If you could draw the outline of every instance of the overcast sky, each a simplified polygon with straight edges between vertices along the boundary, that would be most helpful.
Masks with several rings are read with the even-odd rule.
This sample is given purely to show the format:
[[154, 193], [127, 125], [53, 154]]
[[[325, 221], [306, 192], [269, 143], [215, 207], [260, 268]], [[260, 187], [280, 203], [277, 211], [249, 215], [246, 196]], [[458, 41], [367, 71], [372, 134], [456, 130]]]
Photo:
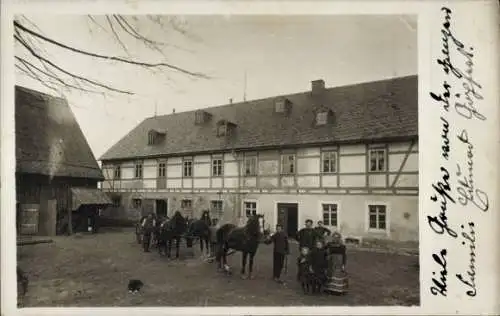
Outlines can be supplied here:
[[[155, 73], [131, 66], [99, 61], [93, 58], [84, 57], [46, 45], [42, 47], [52, 59], [69, 70], [109, 84], [117, 88], [134, 91], [137, 95], [127, 96], [109, 93], [104, 96], [74, 92], [63, 92], [69, 103], [94, 153], [97, 158], [145, 118], [154, 115], [156, 109], [159, 115], [190, 110], [224, 104], [231, 98], [236, 102], [243, 100], [245, 71], [247, 75], [246, 92], [247, 100], [310, 90], [310, 80], [324, 79], [328, 87], [408, 75], [417, 74], [417, 27], [415, 18], [406, 16], [361, 16], [185, 16], [179, 18], [188, 35], [156, 26], [143, 17], [138, 17], [139, 29], [152, 38], [168, 42], [165, 52], [168, 62], [192, 71], [204, 73], [214, 78], [208, 80], [192, 78], [170, 71]], [[127, 56], [110, 32], [106, 33], [85, 16], [53, 16], [45, 15], [27, 17], [47, 36], [75, 47], [105, 54]], [[129, 53], [137, 59], [147, 61], [160, 61], [166, 57], [138, 45], [134, 39], [123, 35], [122, 40]], [[16, 75], [16, 84], [52, 94], [56, 94], [37, 82], [21, 75]], [[16, 47], [16, 55], [26, 55], [20, 48]], [[96, 20], [106, 26], [106, 20], [102, 17]]]

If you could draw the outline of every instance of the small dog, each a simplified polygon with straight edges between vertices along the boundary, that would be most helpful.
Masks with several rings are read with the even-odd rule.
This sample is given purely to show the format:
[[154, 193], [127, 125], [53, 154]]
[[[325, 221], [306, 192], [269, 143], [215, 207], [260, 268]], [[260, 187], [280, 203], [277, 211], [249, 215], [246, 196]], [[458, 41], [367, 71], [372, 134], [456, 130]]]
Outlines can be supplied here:
[[128, 288], [129, 293], [133, 293], [134, 294], [140, 291], [143, 286], [144, 285], [142, 281], [134, 279], [133, 279], [129, 281]]

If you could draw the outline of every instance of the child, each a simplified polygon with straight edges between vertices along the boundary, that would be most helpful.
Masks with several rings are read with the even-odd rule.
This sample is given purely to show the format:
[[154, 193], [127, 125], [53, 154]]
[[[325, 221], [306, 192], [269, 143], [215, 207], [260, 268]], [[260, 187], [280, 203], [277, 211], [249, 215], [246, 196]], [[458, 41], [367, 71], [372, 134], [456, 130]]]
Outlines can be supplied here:
[[283, 232], [282, 227], [279, 223], [276, 227], [276, 234], [272, 235], [270, 241], [274, 244], [273, 255], [273, 279], [279, 283], [283, 283], [280, 278], [281, 273], [284, 265], [285, 258], [289, 253], [289, 245], [288, 238], [285, 232]]
[[303, 247], [299, 256], [297, 259], [297, 264], [298, 270], [297, 279], [301, 284], [303, 290], [306, 295], [310, 292], [312, 284], [312, 272], [311, 274], [312, 269], [309, 258], [309, 250], [307, 247]]
[[320, 293], [323, 285], [326, 280], [326, 271], [328, 262], [327, 259], [327, 255], [326, 251], [323, 246], [323, 242], [319, 240], [314, 244], [316, 245], [314, 249], [312, 249], [310, 256], [311, 264], [314, 275], [313, 293]]

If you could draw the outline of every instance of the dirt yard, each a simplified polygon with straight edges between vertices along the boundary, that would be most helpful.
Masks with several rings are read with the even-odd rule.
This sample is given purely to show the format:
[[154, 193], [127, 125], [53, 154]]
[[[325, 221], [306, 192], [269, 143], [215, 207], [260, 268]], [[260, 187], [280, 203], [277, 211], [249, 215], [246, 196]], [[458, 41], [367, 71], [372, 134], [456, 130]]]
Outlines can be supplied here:
[[[192, 250], [181, 248], [181, 260], [169, 260], [159, 256], [155, 248], [151, 253], [143, 253], [132, 230], [102, 232], [101, 234], [54, 238], [54, 243], [18, 247], [19, 266], [28, 274], [30, 284], [23, 305], [27, 307], [64, 307], [147, 306], [241, 306], [256, 305], [260, 306], [317, 305], [419, 305], [419, 272], [417, 267], [418, 257], [353, 250], [348, 251], [347, 269], [350, 274], [350, 293], [343, 297], [323, 295], [318, 296], [304, 295], [295, 281], [297, 246], [293, 244], [284, 285], [277, 284], [271, 280], [272, 264], [272, 246], [262, 245], [258, 250], [255, 267], [255, 280], [241, 280], [238, 274], [241, 257], [239, 253], [232, 255], [228, 261], [235, 273], [231, 276], [222, 275], [216, 271], [215, 263], [206, 263], [200, 260], [198, 244], [194, 247], [194, 258]], [[141, 279], [145, 285], [141, 294], [128, 294], [127, 287], [129, 279]]]

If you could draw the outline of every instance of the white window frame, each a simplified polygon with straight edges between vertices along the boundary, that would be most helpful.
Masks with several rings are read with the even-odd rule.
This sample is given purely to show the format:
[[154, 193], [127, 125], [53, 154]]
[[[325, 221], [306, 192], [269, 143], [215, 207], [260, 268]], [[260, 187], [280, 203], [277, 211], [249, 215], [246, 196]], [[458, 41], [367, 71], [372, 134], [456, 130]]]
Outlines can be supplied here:
[[244, 200], [243, 203], [243, 207], [244, 213], [247, 219], [248, 218], [254, 214], [250, 214], [250, 216], [247, 212], [249, 209], [252, 213], [253, 210], [251, 208], [247, 208], [247, 203], [254, 203], [255, 205], [255, 215], [256, 213], [257, 215], [258, 205], [258, 201], [256, 200]]
[[192, 210], [193, 208], [193, 200], [190, 198], [182, 198], [181, 201], [181, 209], [185, 209], [184, 205], [183, 205], [184, 203], [182, 202], [186, 201], [190, 201], [190, 208], [188, 209]]
[[228, 125], [225, 123], [217, 126], [217, 137], [222, 137], [227, 136], [228, 132]]
[[[183, 159], [182, 162], [182, 177], [185, 178], [191, 178], [193, 177], [194, 165], [194, 160], [192, 159]], [[189, 170], [190, 170], [189, 175], [186, 175], [186, 164], [188, 164], [188, 162], [190, 167]]]
[[320, 111], [316, 113], [316, 125], [320, 126], [322, 125], [326, 125], [328, 122], [328, 116], [329, 112], [327, 111]]
[[[216, 215], [217, 219], [218, 218], [222, 217], [224, 210], [224, 200], [216, 199], [214, 200], [210, 200], [210, 211], [218, 213]], [[221, 207], [220, 209], [215, 209], [214, 206], [215, 203], [220, 203]]]
[[[280, 174], [283, 175], [295, 175], [297, 171], [296, 169], [297, 165], [297, 162], [296, 153], [282, 153], [280, 156]], [[292, 156], [293, 158], [293, 172], [288, 171], [290, 170], [285, 170], [284, 168], [285, 164], [288, 168], [291, 165], [288, 163], [284, 164], [285, 159], [284, 159], [286, 156], [288, 162], [289, 160], [290, 159], [288, 158]]]
[[[212, 173], [212, 177], [222, 177], [224, 172], [224, 162], [223, 158], [217, 157], [219, 158], [212, 158], [211, 168]], [[216, 165], [216, 162], [220, 162], [220, 165]], [[215, 172], [216, 171], [218, 172]]]
[[[167, 162], [165, 161], [159, 161], [158, 164], [157, 170], [157, 174], [158, 178], [166, 178]], [[163, 169], [162, 167], [163, 164]], [[164, 172], [161, 172], [162, 171]]]
[[[367, 201], [365, 204], [365, 228], [367, 232], [378, 233], [386, 235], [388, 238], [390, 235], [390, 220], [391, 210], [390, 205], [388, 202], [380, 201]], [[384, 229], [374, 228], [370, 228], [370, 206], [375, 206], [373, 205], [380, 206], [385, 206], [386, 212], [385, 216], [386, 218], [386, 228]], [[377, 220], [378, 222], [378, 217]]]
[[156, 140], [157, 133], [151, 130], [151, 131], [148, 132], [148, 145], [154, 145]]
[[113, 179], [121, 179], [121, 165], [116, 165], [114, 166], [113, 167]]
[[[253, 176], [257, 176], [258, 172], [257, 173], [258, 165], [258, 159], [256, 155], [251, 155], [253, 156], [245, 156], [244, 158], [243, 169], [243, 176], [249, 177]], [[251, 161], [253, 160], [254, 161], [253, 166], [253, 170], [249, 170], [251, 171], [248, 173], [247, 172], [247, 161]]]
[[[386, 148], [378, 148], [374, 147], [376, 148], [368, 148], [368, 171], [372, 173], [382, 172], [386, 172], [387, 170], [387, 157], [388, 157]], [[379, 169], [379, 157], [378, 152], [383, 152], [383, 160], [384, 162], [382, 170]], [[372, 170], [371, 168], [372, 164], [372, 156], [374, 152], [377, 152], [376, 156], [374, 157], [376, 165], [376, 170]]]
[[[138, 209], [142, 207], [143, 202], [142, 199], [138, 198], [133, 198], [132, 200], [132, 204], [134, 209]], [[137, 206], [136, 201], [140, 201]]]
[[[329, 229], [334, 231], [338, 231], [340, 227], [340, 202], [336, 201], [319, 201], [319, 205], [320, 211], [319, 217], [323, 223], [325, 227], [329, 228]], [[337, 225], [335, 226], [327, 225], [324, 221], [324, 214], [323, 205], [336, 205], [337, 207], [336, 214], [337, 212]], [[314, 224], [315, 225], [317, 224], [317, 220]], [[330, 220], [331, 218], [331, 213], [330, 215]]]
[[284, 113], [286, 110], [286, 100], [282, 99], [279, 99], [275, 101], [275, 112], [280, 113]]
[[[322, 174], [334, 174], [338, 172], [338, 162], [339, 164], [338, 158], [339, 156], [337, 151], [335, 150], [330, 150], [326, 151], [326, 150], [322, 152], [321, 153], [321, 167], [320, 165], [321, 170], [320, 170]], [[328, 154], [334, 154], [335, 160], [334, 166], [334, 170], [326, 171], [324, 169], [325, 155], [327, 155]], [[329, 164], [330, 168], [331, 166], [331, 162]], [[329, 161], [331, 161], [332, 160], [330, 158]]]
[[[136, 162], [134, 165], [134, 179], [143, 179], [143, 174], [144, 170], [143, 162]], [[139, 176], [138, 173], [140, 173], [141, 174]], [[140, 172], [139, 171], [140, 169]]]

